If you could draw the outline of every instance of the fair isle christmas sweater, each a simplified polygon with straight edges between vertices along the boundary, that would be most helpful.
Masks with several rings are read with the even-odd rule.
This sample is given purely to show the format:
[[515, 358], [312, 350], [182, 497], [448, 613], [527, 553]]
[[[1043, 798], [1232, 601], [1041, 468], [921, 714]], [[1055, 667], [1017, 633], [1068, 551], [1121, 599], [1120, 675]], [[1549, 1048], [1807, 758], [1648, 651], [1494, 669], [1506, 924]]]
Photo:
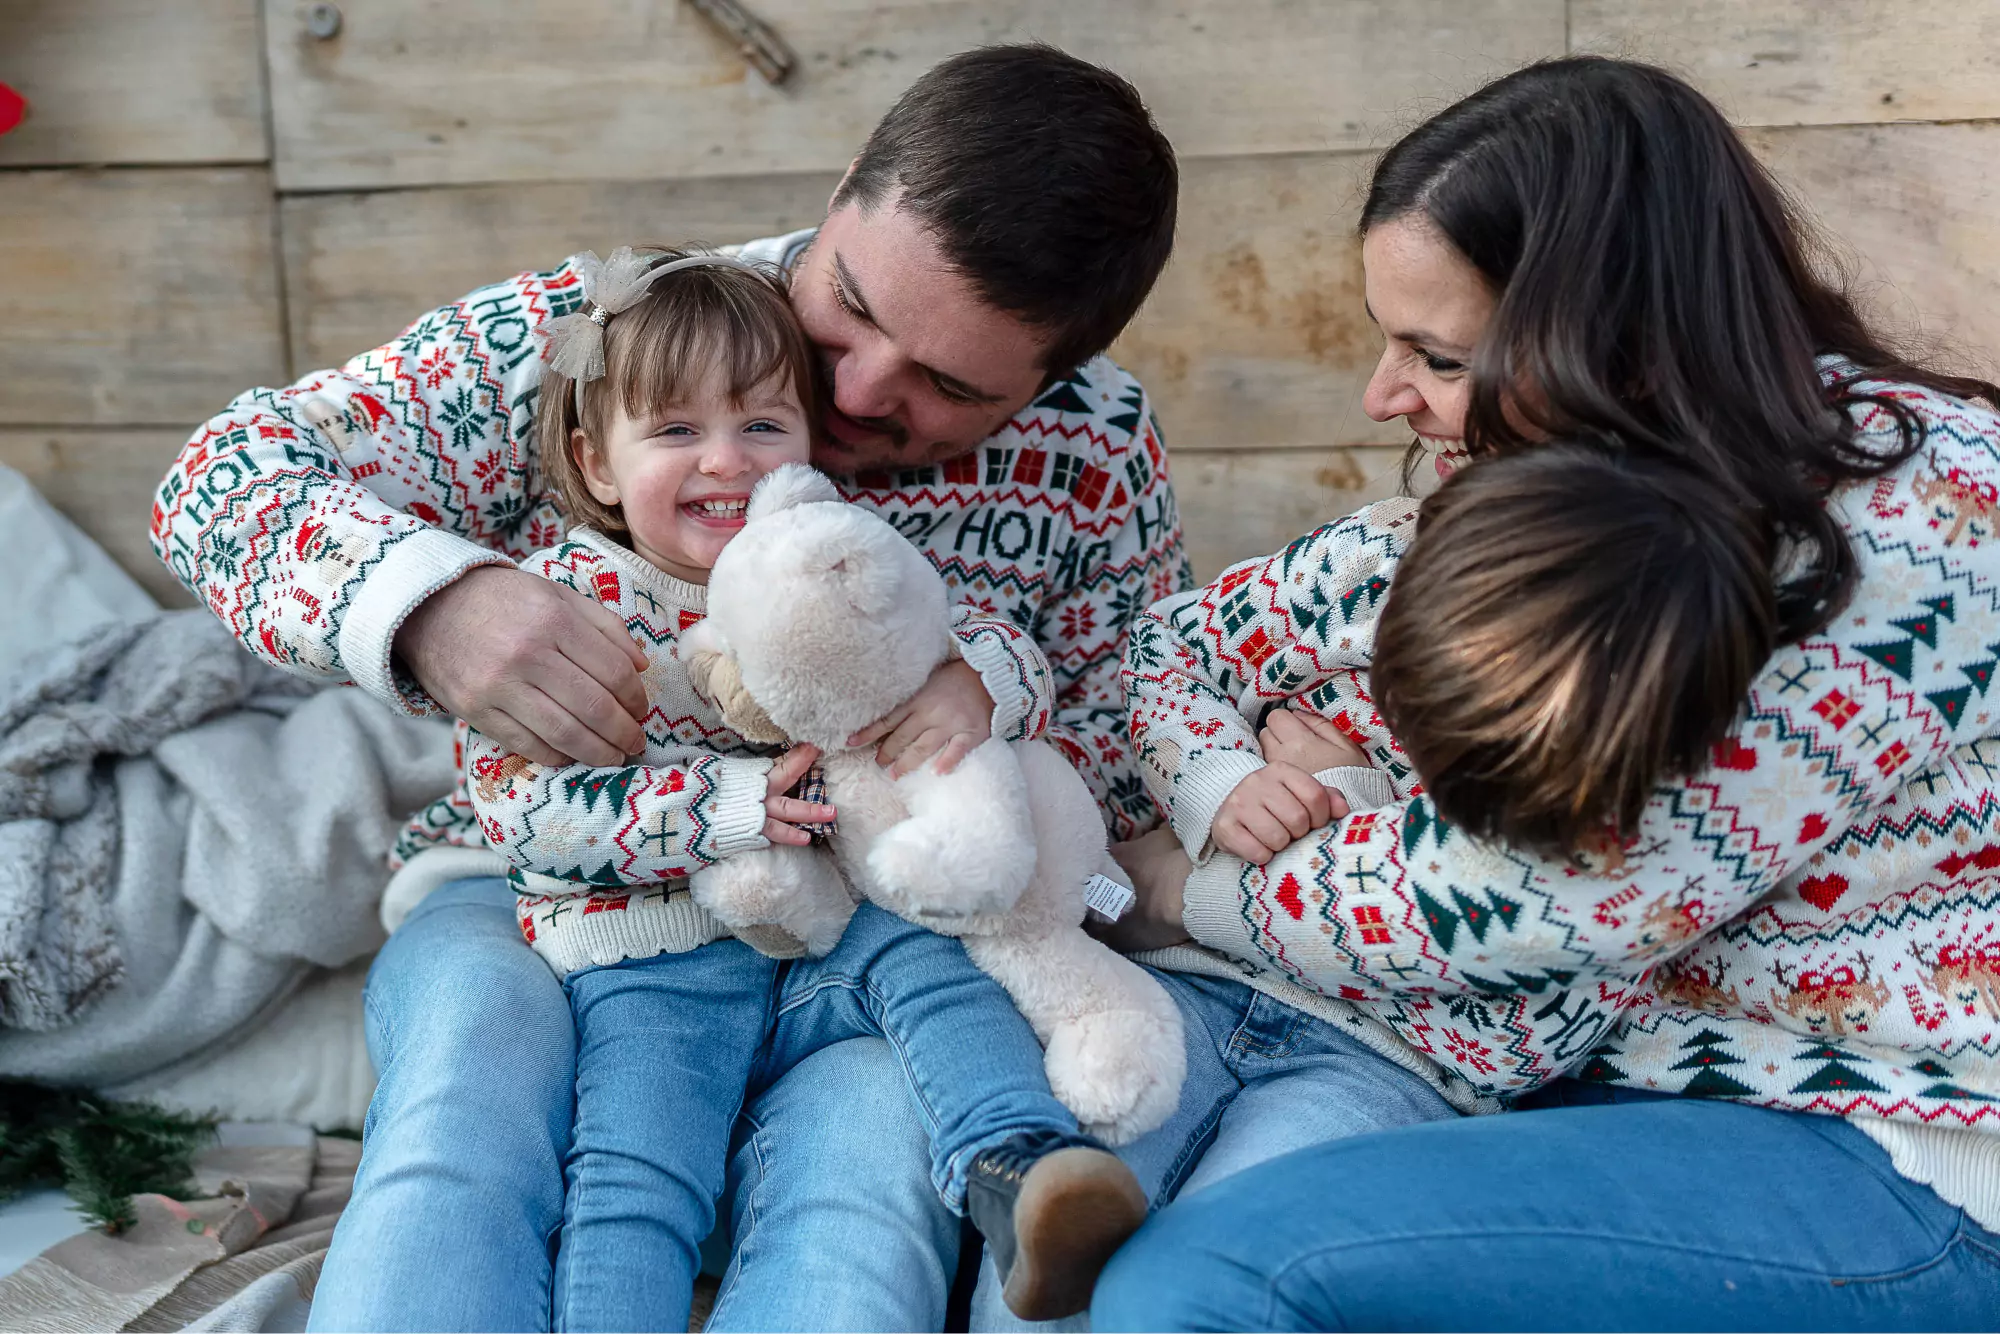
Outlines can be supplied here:
[[598, 600], [616, 615], [646, 651], [646, 747], [635, 763], [606, 767], [537, 765], [468, 728], [463, 735], [461, 798], [474, 813], [487, 846], [508, 861], [524, 938], [559, 976], [584, 967], [692, 950], [729, 933], [688, 894], [687, 877], [729, 855], [769, 846], [762, 832], [770, 757], [732, 732], [711, 705], [695, 692], [675, 651], [681, 634], [706, 614], [706, 589], [671, 577], [625, 547], [589, 528], [577, 528], [563, 544], [524, 560], [522, 568]]
[[[283, 388], [247, 391], [194, 434], [160, 487], [152, 513], [153, 548], [176, 575], [257, 656], [304, 677], [352, 682], [409, 713], [438, 711], [390, 654], [395, 630], [424, 598], [478, 565], [509, 563], [558, 544], [563, 526], [533, 443], [533, 414], [542, 368], [537, 327], [581, 305], [580, 279], [569, 263], [488, 286], [423, 316], [393, 342]], [[1148, 604], [1191, 584], [1159, 431], [1143, 388], [1126, 372], [1101, 355], [1052, 385], [972, 452], [935, 466], [835, 479], [848, 499], [882, 516], [928, 554], [969, 614], [960, 621], [958, 644], [995, 699], [995, 735], [1049, 738], [1077, 766], [1096, 795], [1115, 838], [1143, 831], [1155, 818], [1126, 741], [1119, 674], [1126, 627]], [[398, 848], [398, 862], [431, 850], [482, 849], [478, 825], [460, 793], [420, 813]], [[810, 230], [745, 244], [737, 253], [789, 269], [813, 238]], [[493, 865], [483, 849], [453, 873]]]
[[[1413, 501], [1388, 501], [1302, 537], [1274, 556], [1237, 565], [1209, 587], [1162, 602], [1134, 627], [1126, 667], [1132, 736], [1148, 783], [1197, 866], [1187, 886], [1183, 920], [1195, 941], [1359, 1028], [1393, 1031], [1408, 1052], [1486, 1097], [1520, 1094], [1558, 1076], [1851, 1118], [1888, 1148], [1900, 1169], [1993, 1227], [2000, 1209], [2000, 690], [2000, 415], [1908, 384], [1860, 383], [1854, 392], [1894, 397], [1925, 425], [1926, 448], [1895, 472], [1833, 496], [1862, 574], [1854, 600], [1826, 630], [1776, 653], [1705, 773], [1660, 787], [1628, 847], [1581, 867], [1473, 841], [1440, 819], [1372, 705], [1367, 680], [1374, 619], [1413, 527]], [[1261, 868], [1210, 849], [1209, 827], [1225, 795], [1260, 763], [1252, 722], [1262, 707], [1283, 700], [1333, 719], [1388, 773], [1401, 799], [1309, 835]], [[1865, 443], [1892, 447], [1895, 422], [1879, 405], [1847, 404]]]

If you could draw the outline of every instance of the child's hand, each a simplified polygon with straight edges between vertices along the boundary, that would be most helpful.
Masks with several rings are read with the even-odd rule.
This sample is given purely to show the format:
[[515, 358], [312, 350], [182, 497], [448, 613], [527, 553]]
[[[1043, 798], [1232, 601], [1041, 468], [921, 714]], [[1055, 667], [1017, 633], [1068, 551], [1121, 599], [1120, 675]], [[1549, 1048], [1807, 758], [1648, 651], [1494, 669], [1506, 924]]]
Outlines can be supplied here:
[[786, 752], [774, 764], [767, 778], [766, 820], [762, 832], [771, 843], [805, 846], [811, 844], [812, 835], [796, 826], [798, 822], [830, 822], [837, 818], [836, 810], [832, 805], [810, 803], [785, 795], [795, 787], [822, 753], [814, 746], [801, 744]]
[[895, 778], [909, 774], [937, 755], [936, 772], [949, 774], [970, 751], [990, 738], [994, 703], [976, 670], [959, 658], [940, 665], [915, 695], [886, 717], [850, 737], [847, 744], [856, 747], [879, 743], [877, 759]]
[[1213, 846], [1259, 866], [1316, 828], [1346, 816], [1349, 806], [1341, 795], [1321, 785], [1308, 771], [1287, 762], [1270, 763], [1240, 782], [1222, 804], [1210, 829]]
[[1369, 767], [1369, 761], [1357, 745], [1346, 737], [1328, 720], [1312, 712], [1281, 707], [1270, 712], [1259, 735], [1259, 743], [1265, 760], [1270, 763], [1285, 763], [1311, 774], [1330, 768], [1349, 767]]

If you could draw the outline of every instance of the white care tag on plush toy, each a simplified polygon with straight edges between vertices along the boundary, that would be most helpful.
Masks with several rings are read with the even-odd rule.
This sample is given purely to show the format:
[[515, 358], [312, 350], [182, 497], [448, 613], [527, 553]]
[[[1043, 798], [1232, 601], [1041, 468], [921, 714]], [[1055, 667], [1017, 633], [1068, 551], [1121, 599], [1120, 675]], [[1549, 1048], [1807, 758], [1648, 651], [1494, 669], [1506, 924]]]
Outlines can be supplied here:
[[1131, 889], [1101, 874], [1093, 874], [1085, 883], [1085, 901], [1087, 910], [1105, 920], [1115, 922], [1127, 913], [1135, 903], [1136, 897]]

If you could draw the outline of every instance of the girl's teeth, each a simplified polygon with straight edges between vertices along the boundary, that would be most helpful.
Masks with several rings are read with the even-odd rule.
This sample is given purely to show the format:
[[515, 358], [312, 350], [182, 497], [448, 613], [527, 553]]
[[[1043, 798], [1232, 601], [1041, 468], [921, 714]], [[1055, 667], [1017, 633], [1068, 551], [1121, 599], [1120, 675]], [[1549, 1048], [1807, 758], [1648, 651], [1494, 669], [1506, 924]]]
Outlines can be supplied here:
[[747, 501], [722, 501], [720, 502], [695, 502], [693, 506], [698, 512], [708, 517], [727, 518], [741, 518], [747, 507]]

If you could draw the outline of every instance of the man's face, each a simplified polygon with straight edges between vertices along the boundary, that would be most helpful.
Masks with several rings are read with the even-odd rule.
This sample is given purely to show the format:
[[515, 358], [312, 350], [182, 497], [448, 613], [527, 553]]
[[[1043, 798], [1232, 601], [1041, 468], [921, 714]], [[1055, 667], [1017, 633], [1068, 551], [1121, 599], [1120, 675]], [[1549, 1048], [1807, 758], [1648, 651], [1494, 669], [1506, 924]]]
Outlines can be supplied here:
[[889, 197], [867, 211], [852, 202], [830, 213], [791, 276], [791, 299], [803, 327], [825, 361], [830, 389], [823, 442], [815, 447], [815, 463], [844, 475], [871, 468], [920, 466], [965, 453], [975, 447], [1030, 401], [1046, 378], [1041, 359], [1045, 337], [1018, 318], [982, 302], [968, 281], [948, 267], [936, 240]]

